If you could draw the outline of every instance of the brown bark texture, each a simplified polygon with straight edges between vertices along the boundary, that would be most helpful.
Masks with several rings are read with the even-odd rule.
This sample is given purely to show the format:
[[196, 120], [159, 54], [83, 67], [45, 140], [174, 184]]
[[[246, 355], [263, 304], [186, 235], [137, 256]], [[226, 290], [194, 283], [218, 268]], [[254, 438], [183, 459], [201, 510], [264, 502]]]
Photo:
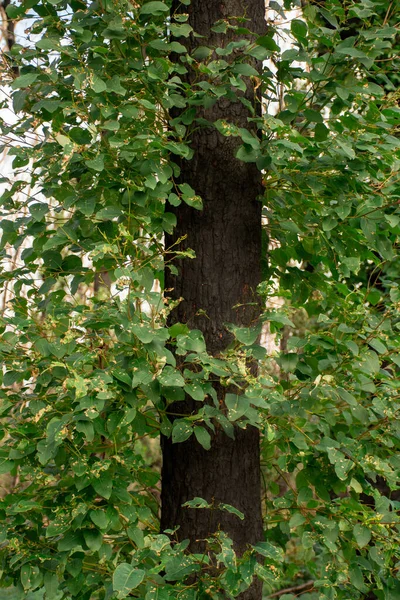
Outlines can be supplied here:
[[6, 8], [10, 5], [10, 0], [2, 0], [0, 3], [0, 15], [2, 23], [2, 38], [5, 44], [5, 50], [10, 51], [15, 42], [14, 27], [14, 21], [7, 16]]
[[[178, 183], [189, 183], [203, 200], [203, 211], [198, 211], [183, 203], [174, 210], [178, 222], [173, 234], [165, 237], [167, 250], [183, 236], [187, 236], [178, 249], [192, 248], [197, 258], [174, 261], [179, 275], [174, 275], [166, 268], [165, 287], [170, 299], [184, 298], [171, 314], [170, 323], [187, 323], [191, 329], [200, 329], [204, 335], [208, 352], [216, 356], [233, 340], [224, 324], [229, 323], [247, 327], [256, 324], [260, 309], [255, 290], [260, 281], [261, 239], [261, 203], [258, 198], [262, 192], [261, 174], [254, 164], [238, 161], [234, 156], [242, 141], [235, 137], [224, 137], [213, 127], [204, 126], [193, 128], [190, 138], [194, 154], [190, 161], [178, 160], [181, 171]], [[262, 538], [259, 432], [255, 427], [235, 428], [235, 440], [231, 439], [218, 428], [209, 451], [203, 449], [192, 436], [187, 442], [172, 444], [171, 439], [163, 438], [162, 496], [161, 530], [178, 527], [178, 539], [190, 539], [190, 549], [195, 552], [204, 550], [204, 539], [220, 529], [231, 537], [239, 554]], [[235, 17], [245, 17], [249, 20], [242, 25], [259, 35], [265, 32], [265, 0], [192, 0], [190, 6], [181, 7], [189, 14], [189, 23], [201, 37], [180, 40], [190, 51], [197, 46], [222, 47], [235, 38], [233, 33], [222, 34], [211, 31], [211, 27], [222, 18], [236, 25]], [[252, 115], [239, 99], [240, 94], [251, 102], [259, 115], [261, 110], [253, 82], [246, 77], [247, 92], [233, 94], [230, 99], [222, 98], [209, 109], [198, 108], [197, 116], [212, 122], [220, 119], [254, 131], [254, 125], [247, 120]], [[233, 505], [246, 515], [243, 521], [226, 511], [183, 508], [182, 504], [197, 496], [202, 497], [216, 506], [221, 502]], [[200, 404], [187, 398], [171, 407], [171, 412], [190, 414], [199, 410]], [[261, 586], [258, 582], [240, 596], [241, 600], [258, 600], [261, 596]], [[194, 72], [189, 70], [185, 80], [194, 83]], [[224, 389], [216, 383], [218, 397], [223, 399]], [[260, 64], [255, 61], [251, 64], [260, 69]]]

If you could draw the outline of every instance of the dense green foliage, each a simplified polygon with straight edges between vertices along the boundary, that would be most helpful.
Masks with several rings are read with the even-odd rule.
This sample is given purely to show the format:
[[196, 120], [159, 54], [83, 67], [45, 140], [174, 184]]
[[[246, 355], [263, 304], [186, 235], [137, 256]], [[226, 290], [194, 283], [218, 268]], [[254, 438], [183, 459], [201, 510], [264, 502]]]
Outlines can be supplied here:
[[[3, 374], [0, 401], [2, 424], [0, 473], [12, 473], [16, 486], [0, 502], [0, 545], [3, 587], [15, 584], [20, 597], [36, 600], [139, 598], [188, 600], [233, 597], [250, 585], [254, 572], [265, 581], [265, 594], [312, 578], [315, 587], [304, 599], [359, 599], [372, 590], [380, 600], [399, 598], [400, 538], [398, 503], [390, 498], [399, 481], [400, 337], [399, 333], [400, 111], [396, 103], [396, 10], [384, 0], [307, 4], [297, 18], [272, 1], [268, 36], [249, 42], [245, 19], [216, 23], [220, 31], [236, 30], [237, 41], [217, 50], [201, 47], [188, 57], [183, 41], [192, 32], [183, 13], [171, 25], [168, 5], [158, 1], [138, 3], [121, 0], [27, 0], [7, 8], [10, 19], [32, 18], [24, 45], [15, 44], [8, 56], [14, 123], [1, 122], [2, 139], [13, 159], [13, 177], [1, 199], [2, 287], [11, 296], [1, 317]], [[234, 329], [236, 343], [218, 358], [207, 355], [201, 333], [182, 324], [166, 328], [169, 307], [162, 295], [163, 271], [181, 250], [163, 247], [163, 231], [171, 232], [176, 220], [167, 207], [185, 202], [201, 211], [201, 200], [190, 186], [173, 183], [178, 171], [173, 156], [191, 159], [191, 128], [213, 125], [196, 119], [196, 106], [210, 105], [223, 95], [235, 102], [247, 76], [262, 90], [266, 113], [257, 121], [260, 137], [225, 121], [212, 124], [222, 133], [242, 138], [239, 159], [256, 162], [265, 174], [265, 240], [271, 242], [260, 292], [267, 301], [282, 295], [286, 302], [281, 310], [267, 309], [261, 318], [288, 340], [279, 355], [270, 358], [257, 342], [259, 329]], [[178, 443], [193, 436], [208, 449], [215, 421], [232, 436], [232, 423], [257, 425], [262, 432], [265, 481], [265, 540], [238, 559], [223, 531], [211, 536], [209, 555], [190, 555], [158, 530], [158, 467], [154, 441], [161, 431]], [[198, 401], [199, 414], [168, 422], [165, 406], [184, 397], [185, 391]], [[227, 394], [227, 414], [203, 399], [215, 396], [211, 381], [217, 379], [246, 390], [244, 395]], [[190, 87], [180, 79], [188, 64], [199, 71], [198, 84]], [[267, 61], [261, 80], [251, 64], [252, 57]], [[249, 355], [260, 361], [256, 380], [246, 366]], [[171, 348], [184, 359], [188, 368], [177, 369]], [[285, 36], [293, 40], [290, 49], [279, 50]], [[194, 498], [192, 510], [201, 510], [204, 501]], [[213, 555], [220, 566], [217, 573], [209, 567]], [[180, 116], [170, 120], [172, 107], [181, 109]], [[302, 310], [302, 328], [294, 324]], [[273, 109], [279, 91], [280, 109]], [[197, 572], [197, 583], [186, 579]]]

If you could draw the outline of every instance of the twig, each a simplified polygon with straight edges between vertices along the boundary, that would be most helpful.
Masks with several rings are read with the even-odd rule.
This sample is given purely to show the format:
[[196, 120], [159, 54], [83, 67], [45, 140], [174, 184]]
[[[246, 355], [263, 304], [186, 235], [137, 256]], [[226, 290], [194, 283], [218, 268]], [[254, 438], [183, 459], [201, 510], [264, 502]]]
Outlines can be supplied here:
[[273, 593], [266, 597], [269, 599], [272, 598], [278, 598], [283, 595], [286, 594], [312, 590], [311, 589], [314, 587], [314, 580], [310, 580], [302, 584], [283, 589]]

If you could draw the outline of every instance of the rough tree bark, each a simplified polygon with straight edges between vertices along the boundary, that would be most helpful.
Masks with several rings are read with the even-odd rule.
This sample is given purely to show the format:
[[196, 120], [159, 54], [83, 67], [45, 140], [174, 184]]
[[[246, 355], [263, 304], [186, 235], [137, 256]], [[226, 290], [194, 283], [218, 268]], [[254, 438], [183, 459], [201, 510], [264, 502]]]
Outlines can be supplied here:
[[1, 25], [3, 42], [5, 43], [5, 50], [10, 51], [15, 42], [14, 27], [14, 21], [8, 18], [6, 10], [10, 3], [10, 0], [2, 0], [0, 3], [0, 15], [2, 23]]
[[[211, 127], [202, 127], [193, 131], [190, 139], [194, 154], [193, 160], [179, 162], [181, 173], [178, 183], [189, 183], [203, 199], [204, 211], [197, 211], [183, 203], [175, 210], [177, 225], [173, 234], [166, 237], [166, 248], [171, 247], [181, 236], [188, 235], [179, 249], [192, 248], [196, 254], [195, 260], [184, 259], [175, 263], [179, 271], [176, 277], [166, 270], [165, 286], [171, 299], [184, 299], [172, 313], [170, 323], [180, 322], [203, 331], [208, 352], [216, 356], [233, 340], [223, 324], [232, 323], [243, 326], [254, 325], [259, 315], [256, 289], [260, 279], [261, 239], [261, 204], [258, 198], [262, 191], [261, 174], [253, 163], [243, 163], [234, 157], [240, 142], [236, 137], [224, 137]], [[163, 465], [162, 470], [162, 502], [161, 529], [179, 527], [178, 538], [190, 540], [190, 547], [194, 552], [202, 549], [202, 540], [220, 528], [233, 539], [236, 550], [240, 553], [262, 538], [260, 479], [259, 434], [257, 429], [249, 427], [245, 430], [235, 428], [235, 440], [230, 439], [223, 431], [218, 429], [207, 452], [192, 437], [187, 442], [172, 444], [170, 439], [162, 438]], [[233, 34], [220, 34], [210, 30], [217, 20], [225, 19], [235, 24], [233, 17], [247, 17], [247, 28], [261, 35], [265, 30], [265, 0], [192, 0], [190, 6], [183, 7], [189, 14], [189, 23], [202, 38], [192, 37], [184, 42], [191, 50], [198, 45], [212, 47], [223, 47], [234, 38]], [[252, 130], [247, 118], [252, 116], [241, 101], [222, 98], [209, 109], [199, 109], [197, 114], [211, 122], [221, 119]], [[227, 512], [182, 508], [182, 503], [199, 496], [216, 505], [221, 502], [233, 505], [245, 514], [244, 522]], [[239, 597], [243, 600], [258, 600], [261, 596], [261, 585], [257, 582]], [[199, 404], [188, 398], [175, 407], [180, 414], [198, 411]], [[246, 96], [259, 114], [261, 110], [252, 81], [248, 78]], [[226, 390], [216, 385], [218, 397], [222, 400]], [[186, 79], [192, 83], [193, 73], [189, 72]]]

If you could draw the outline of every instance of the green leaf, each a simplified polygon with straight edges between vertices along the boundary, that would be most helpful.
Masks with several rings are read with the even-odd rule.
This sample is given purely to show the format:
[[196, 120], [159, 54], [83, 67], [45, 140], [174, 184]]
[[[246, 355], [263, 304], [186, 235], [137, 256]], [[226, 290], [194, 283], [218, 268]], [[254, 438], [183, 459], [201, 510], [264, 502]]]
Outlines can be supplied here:
[[[174, 41], [169, 43], [169, 50], [172, 52], [180, 53], [184, 53], [187, 52], [187, 48], [184, 45]], [[186, 106], [185, 105], [185, 103], [182, 96], [182, 107]]]
[[170, 193], [172, 194], [169, 194], [168, 199], [169, 203], [174, 206], [178, 206], [181, 204], [181, 200], [178, 195], [174, 193]]
[[13, 108], [14, 112], [16, 113], [20, 112], [23, 108], [25, 104], [25, 101], [28, 95], [28, 92], [24, 90], [18, 90], [12, 94]]
[[289, 526], [292, 530], [292, 528], [296, 529], [302, 525], [306, 522], [306, 518], [300, 512], [296, 512], [294, 513], [293, 513], [289, 521]]
[[114, 572], [112, 580], [113, 584], [113, 589], [117, 594], [117, 598], [125, 598], [129, 595], [131, 591], [139, 586], [143, 580], [145, 575], [145, 571], [137, 568], [127, 563], [120, 563]]
[[198, 61], [204, 60], [208, 58], [211, 55], [212, 51], [210, 48], [203, 46], [199, 46], [195, 48], [196, 49], [192, 52], [192, 56]]
[[244, 144], [240, 146], [235, 155], [237, 159], [247, 163], [256, 162], [259, 155], [259, 151], [251, 146], [246, 144]]
[[140, 15], [148, 15], [159, 16], [165, 13], [169, 12], [169, 8], [165, 3], [158, 1], [151, 1], [142, 5], [140, 11]]
[[230, 421], [234, 421], [244, 416], [250, 407], [250, 402], [248, 398], [242, 395], [227, 393], [225, 396], [225, 403], [228, 409], [228, 418]]
[[39, 40], [35, 43], [36, 48], [46, 50], [52, 50], [59, 49], [60, 45], [60, 41], [59, 38], [46, 37]]
[[84, 538], [86, 543], [90, 550], [94, 551], [95, 552], [99, 550], [102, 545], [103, 538], [102, 534], [98, 531], [94, 529], [90, 530], [85, 530], [83, 534], [84, 534]]
[[400, 215], [391, 215], [385, 214], [384, 216], [386, 221], [388, 222], [391, 228], [395, 228], [399, 225], [400, 221]]
[[245, 516], [243, 513], [236, 508], [228, 504], [222, 503], [220, 503], [218, 507], [221, 511], [222, 510], [226, 511], [237, 516], [239, 519], [244, 520]]
[[184, 354], [187, 352], [192, 352], [201, 353], [206, 351], [206, 346], [203, 335], [200, 330], [191, 330], [187, 335], [181, 334], [177, 334], [177, 354]]
[[[161, 586], [155, 587], [151, 587], [145, 596], [144, 600], [170, 600], [171, 596], [170, 595], [170, 589], [165, 588], [162, 583]], [[197, 600], [197, 595], [194, 589], [194, 593], [191, 597], [182, 595], [182, 600]]]
[[104, 130], [114, 131], [118, 131], [120, 128], [120, 124], [118, 120], [114, 120], [110, 119], [112, 120], [105, 121], [102, 126]]
[[253, 67], [250, 65], [246, 63], [238, 63], [234, 65], [233, 70], [234, 73], [246, 76], [254, 76], [258, 77], [259, 75], [258, 71]]
[[83, 540], [80, 534], [77, 532], [68, 531], [62, 539], [57, 543], [57, 548], [59, 552], [66, 552], [70, 551], [74, 549], [78, 550], [82, 547]]
[[280, 48], [275, 41], [272, 36], [268, 35], [257, 38], [256, 43], [260, 46], [264, 47], [272, 52], [279, 52]]
[[186, 420], [182, 419], [179, 419], [174, 421], [172, 432], [172, 443], [178, 443], [186, 441], [193, 433], [193, 428], [192, 424]]
[[338, 386], [337, 390], [339, 394], [339, 395], [345, 402], [351, 406], [358, 406], [358, 402], [354, 396], [344, 389]]
[[23, 11], [23, 6], [16, 6], [12, 4], [9, 4], [6, 9], [6, 13], [9, 19], [16, 19], [21, 15], [23, 14], [24, 10]]
[[78, 127], [73, 127], [68, 132], [69, 136], [76, 144], [81, 145], [89, 145], [92, 139], [92, 136], [89, 130]]
[[367, 58], [367, 57], [366, 53], [356, 48], [352, 47], [337, 47], [335, 50], [335, 54], [341, 54], [354, 58]]
[[387, 352], [387, 348], [383, 342], [378, 339], [374, 338], [370, 340], [369, 340], [368, 344], [377, 352], [380, 354], [384, 354]]
[[282, 370], [286, 372], [292, 372], [295, 370], [299, 360], [299, 355], [296, 353], [282, 353], [277, 360], [277, 361]]
[[317, 111], [312, 109], [308, 108], [304, 110], [304, 115], [308, 121], [318, 123], [323, 123], [323, 118], [320, 112]]
[[174, 37], [188, 37], [193, 30], [193, 29], [190, 25], [186, 23], [180, 24], [172, 23], [170, 26], [171, 32]]
[[364, 579], [362, 571], [360, 567], [356, 566], [351, 566], [353, 567], [349, 569], [349, 576], [351, 584], [359, 591], [364, 593], [368, 591], [368, 589], [364, 582]]
[[340, 452], [336, 452], [336, 458], [334, 461], [334, 468], [337, 475], [340, 480], [346, 480], [349, 472], [354, 465], [352, 461], [345, 459], [343, 454]]
[[353, 356], [358, 356], [359, 352], [359, 348], [357, 344], [353, 341], [350, 340], [345, 342], [346, 347], [352, 352]]
[[196, 497], [191, 500], [186, 502], [181, 506], [186, 507], [198, 509], [207, 509], [212, 507], [212, 504], [208, 503], [205, 499], [198, 497]]
[[60, 145], [64, 148], [69, 147], [73, 148], [73, 145], [70, 139], [66, 136], [62, 134], [59, 133], [55, 135], [55, 138]]
[[11, 85], [12, 89], [16, 90], [17, 89], [27, 87], [34, 83], [37, 79], [39, 77], [39, 73], [28, 73], [20, 76], [15, 79]]
[[110, 520], [107, 515], [103, 510], [91, 510], [89, 514], [92, 521], [99, 529], [101, 529], [105, 530], [108, 526]]
[[105, 155], [101, 154], [99, 155], [93, 159], [86, 160], [85, 162], [88, 167], [94, 170], [99, 172], [103, 171], [104, 167], [104, 156]]
[[200, 565], [195, 562], [191, 557], [186, 557], [183, 560], [181, 556], [176, 556], [169, 560], [166, 564], [165, 571], [166, 571], [165, 578], [168, 581], [177, 581], [181, 580], [185, 578], [192, 573], [196, 572], [200, 570]]
[[267, 49], [260, 46], [257, 46], [252, 48], [245, 53], [261, 61], [267, 60], [271, 55], [271, 51]]
[[14, 462], [1, 457], [0, 460], [0, 475], [8, 473], [12, 470], [14, 466]]
[[[147, 323], [140, 323], [140, 324], [132, 326], [132, 332], [142, 343], [147, 344], [154, 340], [156, 333]], [[151, 287], [153, 281], [152, 279], [150, 287]]]
[[304, 21], [297, 19], [293, 19], [291, 22], [291, 31], [295, 38], [299, 40], [303, 41], [306, 39], [308, 30], [306, 23]]
[[62, 256], [59, 252], [52, 250], [48, 250], [43, 253], [42, 256], [43, 263], [46, 268], [50, 270], [60, 270], [62, 263]]
[[322, 222], [322, 227], [324, 231], [328, 232], [332, 230], [336, 227], [338, 223], [337, 219], [334, 216], [330, 215], [326, 217], [325, 217]]
[[337, 140], [337, 142], [339, 146], [343, 151], [344, 155], [351, 159], [355, 159], [356, 155], [355, 150], [346, 142], [341, 140]]
[[325, 141], [328, 138], [329, 134], [329, 129], [322, 123], [317, 122], [317, 123], [314, 129], [314, 137], [317, 142], [321, 142]]
[[184, 388], [185, 392], [191, 396], [194, 400], [202, 402], [204, 400], [206, 393], [203, 387], [200, 383], [191, 383], [193, 384], [188, 384], [184, 386]]
[[177, 323], [169, 327], [168, 331], [171, 338], [177, 338], [178, 335], [185, 335], [189, 333], [189, 329], [187, 325], [181, 323]]
[[185, 381], [179, 371], [176, 370], [172, 367], [166, 366], [158, 377], [160, 383], [165, 386], [171, 386], [182, 387], [185, 385]]
[[390, 298], [392, 302], [397, 303], [395, 302], [400, 302], [400, 289], [398, 286], [397, 288], [397, 283], [394, 283], [392, 288], [390, 290]]
[[369, 544], [369, 543], [371, 539], [371, 533], [370, 529], [363, 525], [359, 524], [357, 524], [353, 529], [353, 534], [359, 547], [362, 548]]
[[[123, 96], [125, 96], [127, 92], [127, 89], [122, 86], [120, 78], [118, 75], [114, 75], [111, 79], [107, 81], [107, 91], [116, 93], [117, 94]], [[136, 111], [137, 111], [137, 107], [134, 107]]]
[[363, 232], [367, 239], [367, 240], [374, 241], [374, 237], [376, 233], [376, 223], [369, 218], [360, 217], [360, 225]]
[[177, 185], [182, 193], [182, 198], [185, 203], [200, 211], [203, 208], [202, 199], [196, 195], [194, 189], [189, 185], [185, 183], [183, 184]]
[[211, 436], [207, 430], [203, 427], [195, 426], [194, 429], [194, 433], [196, 438], [198, 442], [204, 449], [209, 450], [211, 447]]
[[104, 498], [107, 499], [110, 499], [113, 487], [113, 483], [111, 474], [109, 472], [105, 472], [100, 474], [99, 478], [93, 477], [91, 480], [91, 484], [96, 492], [98, 494]]
[[231, 539], [227, 538], [226, 534], [219, 534], [219, 541], [221, 545], [221, 550], [216, 556], [217, 561], [223, 564], [232, 572], [236, 572], [237, 570], [236, 554], [233, 548], [233, 543]]
[[35, 221], [41, 221], [45, 215], [49, 212], [49, 205], [46, 203], [34, 203], [36, 204], [31, 204], [29, 207], [29, 211], [32, 215]]
[[100, 221], [109, 221], [117, 218], [121, 216], [122, 212], [120, 208], [116, 206], [108, 206], [96, 212], [96, 219]]
[[96, 198], [94, 197], [90, 197], [88, 198], [83, 198], [79, 200], [76, 204], [76, 208], [82, 212], [85, 216], [88, 216], [92, 215], [95, 209], [96, 203]]
[[132, 526], [128, 528], [127, 532], [130, 539], [135, 543], [138, 548], [143, 548], [144, 546], [144, 535], [143, 530], [136, 526]]
[[94, 438], [95, 433], [93, 424], [89, 421], [78, 421], [76, 425], [76, 430], [84, 434], [86, 439], [88, 442], [92, 442]]
[[377, 241], [376, 243], [376, 247], [378, 251], [385, 260], [392, 260], [394, 256], [394, 254], [393, 247], [391, 242], [388, 238], [380, 236]]
[[111, 373], [117, 380], [122, 382], [129, 386], [130, 388], [132, 385], [132, 380], [130, 376], [129, 376], [127, 372], [120, 368], [115, 368]]
[[94, 74], [92, 78], [91, 86], [95, 93], [100, 93], [106, 90], [107, 88], [107, 83], [100, 78], [100, 77], [95, 74]]
[[284, 313], [275, 311], [271, 312], [267, 311], [262, 317], [263, 322], [264, 320], [269, 322], [276, 323], [283, 326], [285, 325], [290, 327], [295, 328], [295, 325]]
[[281, 562], [283, 555], [282, 549], [275, 546], [268, 542], [260, 542], [252, 547], [256, 550], [256, 552], [267, 558], [271, 559], [277, 562]]
[[254, 344], [259, 336], [261, 332], [261, 328], [262, 327], [258, 326], [253, 328], [247, 328], [231, 327], [231, 330], [238, 341], [243, 344], [248, 346]]
[[56, 599], [60, 597], [59, 590], [59, 586], [60, 582], [59, 582], [57, 574], [47, 571], [44, 576], [45, 596], [46, 600], [52, 598]]

